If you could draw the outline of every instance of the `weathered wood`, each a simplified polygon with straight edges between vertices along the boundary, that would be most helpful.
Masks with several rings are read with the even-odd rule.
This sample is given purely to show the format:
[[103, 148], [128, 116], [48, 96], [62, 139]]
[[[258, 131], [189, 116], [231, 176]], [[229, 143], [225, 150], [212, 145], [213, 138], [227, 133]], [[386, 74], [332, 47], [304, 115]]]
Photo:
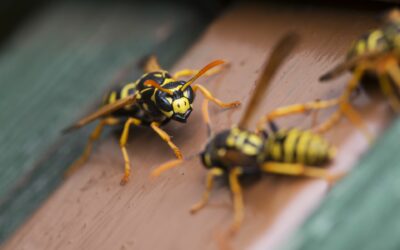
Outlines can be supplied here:
[[[220, 184], [213, 193], [210, 205], [195, 216], [188, 214], [188, 208], [199, 199], [204, 188], [205, 171], [197, 159], [184, 163], [181, 168], [168, 172], [155, 181], [149, 181], [148, 176], [152, 168], [174, 157], [169, 148], [151, 131], [144, 128], [134, 128], [128, 148], [132, 161], [133, 169], [131, 181], [124, 187], [119, 186], [123, 163], [117, 139], [110, 136], [100, 145], [88, 164], [60, 187], [35, 215], [10, 239], [3, 249], [29, 248], [37, 249], [215, 249], [214, 236], [226, 229], [231, 221], [231, 205], [227, 189]], [[238, 5], [216, 21], [199, 41], [174, 68], [199, 67], [216, 58], [221, 58], [231, 62], [230, 70], [208, 79], [201, 80], [216, 96], [225, 101], [240, 100], [245, 104], [251, 94], [260, 69], [275, 42], [286, 32], [295, 30], [302, 38], [301, 43], [273, 80], [259, 108], [255, 111], [253, 120], [279, 106], [300, 102], [339, 96], [348, 77], [342, 77], [326, 85], [318, 84], [318, 76], [342, 59], [352, 40], [362, 31], [375, 26], [374, 13], [326, 9], [313, 7], [261, 5]], [[246, 214], [243, 227], [232, 243], [238, 249], [273, 249], [285, 239], [307, 216], [318, 203], [327, 191], [327, 185], [324, 181], [280, 176], [267, 176], [258, 182], [244, 188]], [[337, 159], [331, 166], [332, 172], [347, 170], [368, 145], [360, 133], [345, 120], [326, 137], [340, 148]], [[195, 110], [186, 125], [170, 123], [166, 128], [186, 156], [200, 151], [206, 140], [206, 129], [201, 120], [199, 96], [195, 103]], [[374, 133], [379, 133], [390, 118], [386, 103], [376, 99], [370, 100], [362, 95], [355, 101]], [[222, 111], [215, 107], [211, 107], [211, 117], [214, 131], [219, 131], [238, 121], [244, 108]], [[308, 126], [311, 121], [300, 116], [279, 121], [280, 126]], [[324, 117], [330, 112], [321, 112], [320, 117]]]
[[[74, 135], [62, 138], [60, 130], [75, 120], [94, 106], [89, 103], [98, 103], [105, 90], [122, 68], [150, 53], [159, 54], [161, 63], [167, 67], [175, 61], [201, 30], [206, 20], [193, 8], [175, 4], [139, 4], [71, 1], [66, 3], [55, 3], [39, 12], [26, 23], [5, 45], [0, 54], [0, 77], [1, 81], [0, 104], [1, 109], [0, 140], [0, 242], [60, 183], [64, 170], [81, 152], [88, 129], [81, 131]], [[131, 65], [129, 81], [141, 75], [139, 68]]]

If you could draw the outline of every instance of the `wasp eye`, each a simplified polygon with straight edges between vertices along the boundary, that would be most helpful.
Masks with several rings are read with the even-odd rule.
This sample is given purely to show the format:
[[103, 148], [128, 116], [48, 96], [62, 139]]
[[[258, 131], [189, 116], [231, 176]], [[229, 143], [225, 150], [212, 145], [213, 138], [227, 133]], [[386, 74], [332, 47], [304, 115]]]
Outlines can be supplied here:
[[194, 94], [192, 89], [190, 86], [184, 90], [183, 95], [188, 99], [190, 103], [192, 103], [194, 99]]
[[169, 112], [167, 111], [172, 111], [172, 98], [166, 95], [166, 93], [159, 92], [158, 96], [157, 94], [156, 97], [156, 102], [157, 106], [158, 106], [163, 110]]

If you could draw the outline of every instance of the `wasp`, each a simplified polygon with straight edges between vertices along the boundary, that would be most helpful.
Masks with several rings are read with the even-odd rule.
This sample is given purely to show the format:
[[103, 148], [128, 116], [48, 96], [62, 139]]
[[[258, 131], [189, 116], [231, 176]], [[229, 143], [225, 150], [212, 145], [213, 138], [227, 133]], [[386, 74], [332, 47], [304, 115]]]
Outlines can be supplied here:
[[[97, 126], [91, 134], [85, 149], [81, 156], [67, 171], [67, 175], [69, 175], [86, 162], [92, 150], [93, 141], [97, 141], [105, 125], [124, 125], [120, 139], [120, 146], [125, 165], [121, 185], [123, 185], [129, 180], [131, 169], [130, 160], [126, 148], [130, 126], [147, 126], [153, 129], [169, 146], [173, 151], [178, 159], [182, 159], [182, 154], [180, 150], [171, 140], [170, 136], [163, 130], [159, 127], [173, 120], [182, 123], [186, 122], [192, 111], [196, 92], [199, 91], [203, 94], [205, 98], [213, 102], [223, 108], [229, 108], [238, 106], [240, 102], [235, 102], [225, 103], [214, 97], [204, 86], [194, 83], [201, 75], [211, 75], [219, 72], [221, 68], [213, 68], [217, 66], [225, 63], [221, 60], [215, 60], [199, 70], [186, 69], [179, 71], [172, 75], [167, 71], [161, 68], [156, 58], [151, 55], [144, 66], [145, 74], [141, 76], [138, 80], [113, 89], [106, 94], [103, 104], [98, 110], [80, 120], [76, 123], [64, 130], [65, 133], [79, 128], [97, 119], [100, 120]], [[182, 77], [193, 77], [189, 81], [178, 80]]]
[[350, 48], [344, 61], [320, 77], [320, 81], [324, 82], [335, 78], [347, 71], [352, 72], [352, 77], [348, 82], [342, 94], [337, 98], [324, 101], [312, 102], [305, 104], [297, 104], [278, 111], [266, 118], [268, 120], [281, 116], [293, 113], [299, 113], [331, 107], [337, 105], [338, 109], [322, 123], [316, 127], [314, 131], [319, 132], [324, 132], [328, 130], [332, 127], [344, 116], [364, 133], [369, 140], [372, 138], [368, 130], [361, 117], [351, 104], [351, 100], [353, 95], [360, 86], [364, 87], [367, 90], [371, 90], [375, 86], [379, 86], [381, 92], [387, 99], [392, 110], [396, 113], [400, 113], [400, 69], [399, 65], [400, 55], [400, 12], [397, 8], [388, 12], [385, 16], [384, 21], [381, 27], [370, 31], [357, 39]]
[[[239, 229], [244, 216], [244, 207], [240, 177], [250, 176], [256, 174], [266, 173], [312, 177], [329, 179], [331, 177], [326, 169], [320, 168], [333, 159], [336, 149], [320, 136], [310, 131], [295, 128], [289, 129], [278, 129], [276, 125], [270, 123], [272, 131], [268, 132], [264, 129], [253, 132], [247, 128], [252, 113], [259, 103], [265, 89], [278, 67], [293, 48], [297, 39], [295, 34], [290, 33], [277, 44], [264, 68], [255, 90], [239, 123], [230, 129], [222, 131], [214, 136], [210, 133], [208, 141], [202, 152], [198, 154], [204, 167], [208, 170], [206, 178], [206, 189], [200, 201], [190, 208], [191, 213], [195, 213], [207, 205], [215, 177], [227, 177], [229, 185], [233, 198], [233, 208], [234, 212], [233, 221], [229, 231], [233, 233]], [[158, 176], [163, 172], [179, 165], [183, 160], [179, 159], [165, 163], [151, 172], [152, 177]], [[208, 102], [206, 99], [203, 104], [203, 116], [211, 132], [210, 121], [207, 109]]]

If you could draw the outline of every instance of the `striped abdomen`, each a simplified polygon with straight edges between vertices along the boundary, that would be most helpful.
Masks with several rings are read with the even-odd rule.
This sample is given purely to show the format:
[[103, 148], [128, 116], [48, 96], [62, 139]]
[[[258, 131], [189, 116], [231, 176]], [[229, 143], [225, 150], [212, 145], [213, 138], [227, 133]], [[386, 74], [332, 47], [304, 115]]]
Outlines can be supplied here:
[[320, 136], [309, 131], [303, 131], [296, 129], [292, 129], [288, 130], [282, 130], [271, 134], [266, 143], [266, 148], [268, 156], [268, 160], [287, 163], [299, 163], [312, 166], [322, 165], [334, 157], [335, 149], [325, 140]]

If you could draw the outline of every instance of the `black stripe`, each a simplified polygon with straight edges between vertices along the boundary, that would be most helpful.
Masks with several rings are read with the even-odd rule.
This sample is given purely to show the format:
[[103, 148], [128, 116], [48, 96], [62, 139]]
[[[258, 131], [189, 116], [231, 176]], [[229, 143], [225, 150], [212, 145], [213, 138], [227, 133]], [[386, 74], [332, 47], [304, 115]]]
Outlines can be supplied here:
[[[302, 132], [301, 131], [297, 131], [299, 132], [297, 135], [297, 137], [293, 144], [293, 148], [292, 152], [293, 152], [292, 158], [292, 162], [297, 162], [297, 146], [302, 135]], [[292, 129], [291, 132], [292, 130], [292, 132], [296, 130]]]
[[314, 138], [312, 134], [310, 134], [310, 138], [305, 147], [305, 151], [304, 164], [307, 165], [308, 165], [309, 162], [311, 165], [311, 162], [308, 156], [309, 156], [310, 146], [313, 141]]

